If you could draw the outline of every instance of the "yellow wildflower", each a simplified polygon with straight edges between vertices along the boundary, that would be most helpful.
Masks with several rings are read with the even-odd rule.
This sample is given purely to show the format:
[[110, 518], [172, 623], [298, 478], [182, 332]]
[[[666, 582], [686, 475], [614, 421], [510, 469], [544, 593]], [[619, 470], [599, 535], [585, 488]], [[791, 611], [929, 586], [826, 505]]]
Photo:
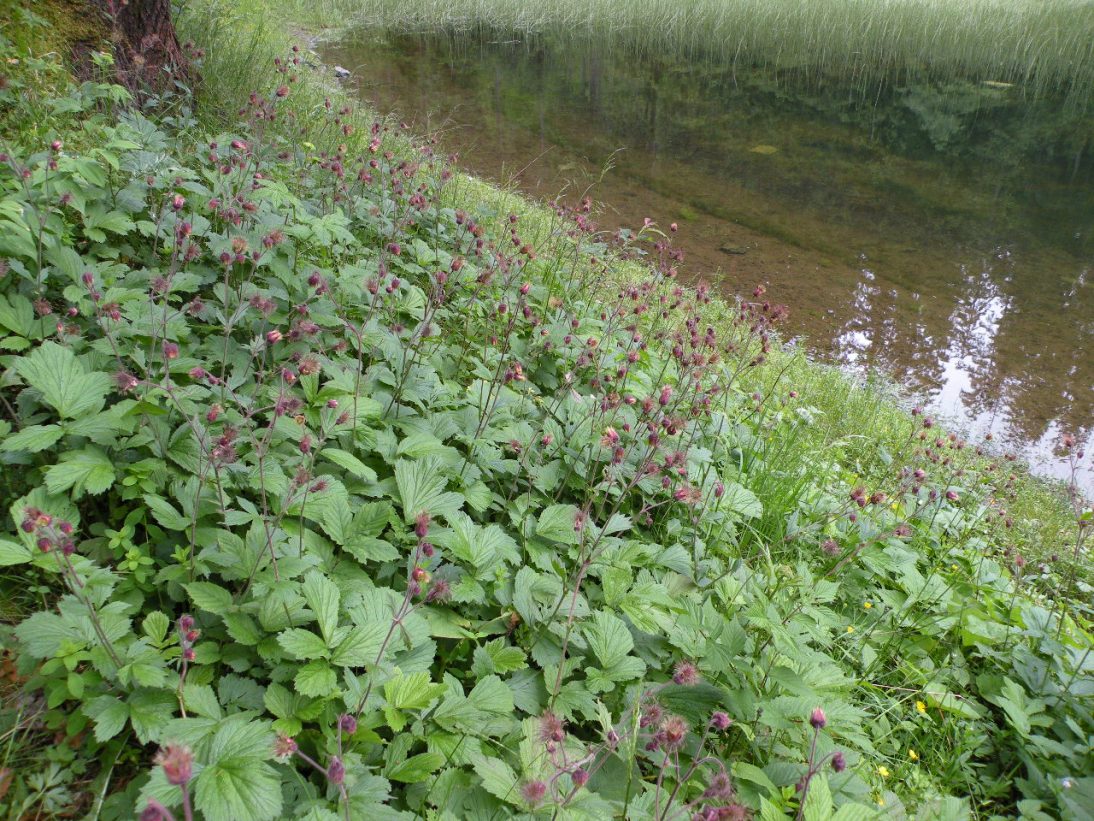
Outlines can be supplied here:
[[848, 633], [853, 633], [855, 630], [854, 626], [848, 625], [846, 629], [847, 634]]
[[872, 601], [868, 601], [864, 602], [864, 608], [868, 610], [868, 609], [872, 609], [873, 605]]
[[951, 564], [951, 570], [955, 572], [959, 571], [959, 566], [956, 564]]
[[925, 714], [927, 710], [927, 706], [923, 701], [917, 700], [915, 703], [915, 707], [917, 711], [921, 714]]
[[877, 773], [884, 778], [888, 778], [891, 774], [887, 767], [883, 765], [877, 766]]
[[913, 761], [918, 761], [920, 758], [919, 754], [913, 749], [909, 749], [908, 752], [909, 759]]

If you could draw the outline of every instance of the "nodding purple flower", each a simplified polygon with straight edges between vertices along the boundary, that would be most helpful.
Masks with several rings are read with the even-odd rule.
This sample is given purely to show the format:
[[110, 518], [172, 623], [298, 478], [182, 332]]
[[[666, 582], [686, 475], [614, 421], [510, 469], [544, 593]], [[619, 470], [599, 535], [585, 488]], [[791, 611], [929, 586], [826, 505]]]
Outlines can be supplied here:
[[330, 782], [335, 785], [342, 785], [345, 780], [345, 767], [343, 761], [337, 755], [331, 758], [326, 773], [327, 777]]
[[713, 775], [709, 784], [702, 794], [702, 797], [706, 799], [727, 800], [733, 796], [733, 791], [731, 783], [728, 776], [725, 772], [718, 772]]
[[283, 337], [281, 331], [274, 329], [267, 332], [266, 337], [267, 344], [274, 344], [280, 341]]
[[451, 595], [451, 589], [448, 581], [441, 579], [437, 579], [432, 581], [425, 598], [426, 603], [442, 603], [448, 600]]
[[662, 721], [656, 738], [664, 749], [674, 749], [679, 747], [686, 737], [689, 730], [688, 724], [682, 717], [675, 715], [668, 715]]
[[562, 720], [552, 712], [548, 711], [542, 714], [539, 719], [539, 736], [542, 741], [549, 742], [559, 742], [563, 741], [565, 734], [564, 726]]
[[696, 684], [700, 681], [700, 674], [696, 666], [690, 661], [683, 660], [677, 663], [674, 670], [673, 678], [673, 682], [678, 685], [687, 686], [692, 686]]
[[338, 726], [340, 730], [348, 735], [352, 735], [357, 732], [358, 725], [357, 720], [352, 714], [345, 713], [340, 715], [338, 721]]
[[526, 803], [532, 806], [538, 805], [543, 799], [547, 791], [547, 786], [545, 782], [541, 780], [535, 780], [525, 783], [521, 789], [521, 794]]
[[185, 633], [193, 629], [195, 625], [195, 620], [190, 614], [183, 614], [177, 621], [177, 625], [180, 632]]
[[274, 757], [281, 759], [287, 759], [294, 755], [298, 748], [297, 742], [291, 737], [284, 735], [279, 735], [276, 740], [274, 746]]
[[177, 212], [182, 210], [184, 208], [186, 201], [182, 195], [176, 194], [172, 200], [171, 206], [173, 210]]
[[179, 347], [177, 343], [171, 342], [163, 342], [163, 355], [166, 360], [173, 360], [178, 358], [179, 354]]
[[833, 756], [831, 760], [831, 766], [834, 771], [838, 773], [843, 771], [846, 767], [846, 761], [842, 752], [837, 751]]
[[149, 798], [144, 809], [139, 816], [139, 821], [168, 821], [173, 818], [165, 806], [153, 798]]
[[728, 714], [723, 711], [716, 711], [711, 715], [710, 726], [717, 731], [726, 731], [732, 723], [732, 720]]
[[188, 783], [192, 777], [193, 756], [189, 748], [182, 745], [170, 744], [160, 749], [155, 758], [155, 763], [162, 767], [168, 783], [175, 785], [183, 785]]
[[827, 722], [826, 716], [822, 708], [818, 707], [813, 709], [809, 719], [810, 725], [816, 729], [821, 729], [825, 727]]
[[428, 534], [431, 522], [431, 517], [428, 512], [422, 511], [417, 514], [415, 521], [415, 534], [420, 539], [424, 539]]
[[955, 490], [947, 490], [945, 496], [947, 500], [952, 501], [956, 501], [960, 498], [958, 494]]

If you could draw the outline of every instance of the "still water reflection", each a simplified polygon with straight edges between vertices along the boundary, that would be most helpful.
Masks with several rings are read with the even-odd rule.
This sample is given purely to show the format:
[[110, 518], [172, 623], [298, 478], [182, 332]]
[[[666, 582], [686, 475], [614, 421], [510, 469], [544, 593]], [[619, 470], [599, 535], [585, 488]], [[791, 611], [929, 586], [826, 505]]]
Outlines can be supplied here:
[[[1028, 99], [1020, 87], [968, 79], [932, 84], [797, 81], [792, 72], [694, 64], [636, 55], [577, 40], [529, 39], [497, 32], [404, 34], [364, 32], [320, 49], [325, 62], [348, 67], [362, 98], [413, 123], [417, 131], [437, 131], [470, 171], [545, 198], [589, 192], [605, 205], [603, 227], [636, 226], [645, 217], [679, 224], [687, 275], [713, 282], [730, 295], [765, 281], [771, 298], [790, 305], [789, 333], [800, 336], [814, 354], [853, 367], [880, 367], [975, 436], [987, 434], [1030, 459], [1038, 473], [1066, 476], [1058, 445], [1062, 432], [1073, 431], [1094, 451], [1094, 316], [1088, 284], [1094, 264], [1094, 113], [1068, 108], [1050, 98]], [[1080, 481], [1089, 495], [1094, 490], [1090, 459]]]

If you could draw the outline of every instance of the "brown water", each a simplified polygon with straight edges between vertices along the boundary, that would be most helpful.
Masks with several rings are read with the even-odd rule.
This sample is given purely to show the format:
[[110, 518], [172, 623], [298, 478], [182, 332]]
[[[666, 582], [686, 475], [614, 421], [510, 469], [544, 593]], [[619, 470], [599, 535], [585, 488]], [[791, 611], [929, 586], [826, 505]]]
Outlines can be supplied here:
[[[365, 32], [319, 49], [325, 62], [352, 70], [351, 86], [381, 111], [407, 120], [418, 133], [436, 133], [469, 171], [546, 199], [590, 194], [603, 205], [602, 227], [638, 226], [644, 218], [679, 224], [678, 243], [686, 250], [685, 275], [710, 282], [731, 296], [765, 282], [770, 297], [791, 307], [787, 327], [817, 356], [858, 369], [879, 367], [973, 437], [991, 432], [999, 444], [1022, 453], [1040, 474], [1067, 476], [1058, 443], [1064, 431], [1074, 432], [1094, 452], [1094, 306], [1088, 284], [1094, 273], [1094, 118], [1045, 99], [1025, 99], [1020, 88], [956, 79], [948, 85], [879, 86], [869, 99], [839, 83], [796, 82], [793, 76], [637, 57], [577, 41], [528, 41], [495, 32], [411, 34]], [[1088, 493], [1094, 490], [1090, 457], [1079, 479]]]

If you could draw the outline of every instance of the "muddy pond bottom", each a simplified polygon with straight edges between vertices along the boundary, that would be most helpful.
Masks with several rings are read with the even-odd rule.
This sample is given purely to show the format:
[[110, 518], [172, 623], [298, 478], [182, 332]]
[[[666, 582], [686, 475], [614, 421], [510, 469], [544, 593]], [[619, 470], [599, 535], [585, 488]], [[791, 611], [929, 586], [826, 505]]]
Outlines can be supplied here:
[[[729, 297], [765, 283], [769, 297], [791, 309], [783, 330], [819, 358], [858, 370], [880, 368], [955, 427], [1022, 455], [1039, 474], [1065, 479], [1071, 474], [1059, 443], [1069, 431], [1094, 452], [1094, 315], [1089, 282], [1094, 272], [1094, 115], [1046, 97], [1032, 99], [1017, 86], [958, 78], [949, 83], [802, 77], [768, 68], [715, 65], [631, 53], [575, 38], [527, 37], [495, 31], [406, 33], [363, 31], [318, 47], [324, 62], [350, 69], [349, 86], [379, 111], [406, 120], [417, 133], [435, 133], [468, 171], [543, 199], [577, 201], [586, 193], [599, 203], [601, 228], [638, 227], [644, 218], [680, 225], [675, 243], [686, 251], [683, 276], [708, 282]], [[1077, 479], [1087, 496], [1094, 496], [1094, 471], [1089, 456]]]

